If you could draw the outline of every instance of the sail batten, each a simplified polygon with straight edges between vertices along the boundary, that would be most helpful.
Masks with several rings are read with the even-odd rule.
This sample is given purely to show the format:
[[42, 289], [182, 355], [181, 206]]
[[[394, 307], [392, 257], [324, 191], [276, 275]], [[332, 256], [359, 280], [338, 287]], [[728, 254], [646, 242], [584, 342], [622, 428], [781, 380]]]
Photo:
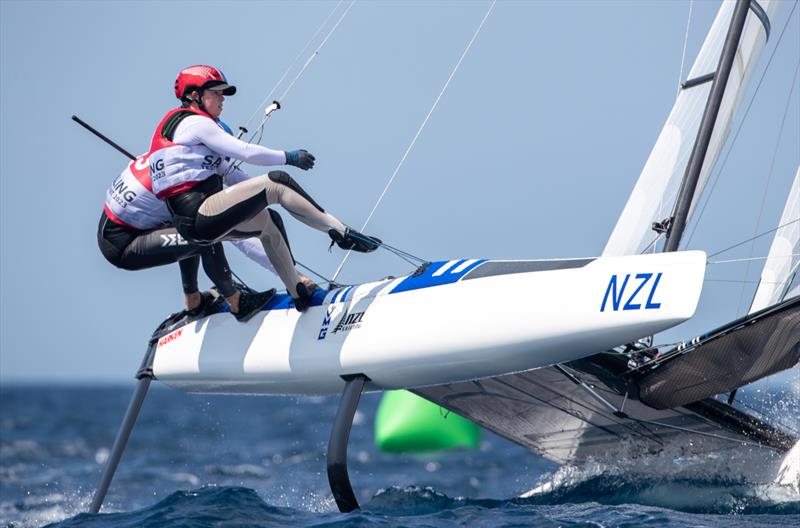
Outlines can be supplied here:
[[[652, 226], [671, 217], [680, 188], [681, 182], [691, 154], [712, 84], [706, 81], [713, 77], [720, 56], [734, 8], [733, 2], [723, 2], [688, 76], [689, 80], [681, 91], [603, 252], [603, 256], [638, 254], [650, 249], [659, 235]], [[748, 16], [745, 24], [722, 102], [689, 212], [690, 217], [729, 134], [734, 115], [747, 81], [766, 41], [765, 26], [757, 16]], [[767, 16], [772, 17], [777, 9], [777, 2], [771, 0], [762, 4]]]

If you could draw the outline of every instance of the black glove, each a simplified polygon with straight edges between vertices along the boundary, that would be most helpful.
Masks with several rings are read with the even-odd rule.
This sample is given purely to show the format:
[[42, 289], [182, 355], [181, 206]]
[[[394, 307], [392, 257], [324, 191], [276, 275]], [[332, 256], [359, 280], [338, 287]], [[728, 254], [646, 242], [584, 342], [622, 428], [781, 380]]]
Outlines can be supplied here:
[[315, 157], [307, 151], [303, 149], [290, 151], [285, 151], [286, 160], [286, 164], [297, 167], [304, 170], [308, 170], [314, 167], [315, 161]]

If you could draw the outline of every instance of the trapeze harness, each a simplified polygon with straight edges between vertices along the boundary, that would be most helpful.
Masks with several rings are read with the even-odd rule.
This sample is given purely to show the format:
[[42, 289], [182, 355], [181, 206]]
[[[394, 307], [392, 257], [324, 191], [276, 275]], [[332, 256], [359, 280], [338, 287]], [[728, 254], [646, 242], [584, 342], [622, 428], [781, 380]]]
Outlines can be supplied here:
[[[231, 167], [233, 158], [259, 165], [277, 165], [286, 163], [286, 153], [238, 140], [226, 132], [207, 113], [187, 108], [178, 108], [168, 112], [156, 128], [151, 145], [149, 160], [153, 189], [158, 198], [165, 200], [178, 233], [191, 242], [206, 244], [214, 241], [258, 237], [275, 269], [291, 295], [296, 297], [296, 286], [299, 280], [281, 219], [276, 212], [266, 208], [271, 204], [280, 204], [293, 216], [302, 222], [325, 233], [332, 229], [344, 232], [346, 226], [319, 206], [285, 171], [273, 171], [266, 175], [250, 178], [243, 171]], [[223, 190], [223, 174], [229, 186]]]
[[100, 219], [97, 236], [99, 248], [106, 259], [115, 266], [127, 270], [140, 270], [178, 262], [181, 272], [183, 291], [188, 294], [198, 292], [198, 270], [201, 258], [205, 272], [217, 287], [221, 294], [227, 297], [237, 292], [231, 280], [231, 273], [220, 243], [208, 246], [190, 244], [171, 226], [172, 218], [163, 202], [158, 199], [152, 191], [147, 154], [131, 162], [107, 190], [103, 213]]

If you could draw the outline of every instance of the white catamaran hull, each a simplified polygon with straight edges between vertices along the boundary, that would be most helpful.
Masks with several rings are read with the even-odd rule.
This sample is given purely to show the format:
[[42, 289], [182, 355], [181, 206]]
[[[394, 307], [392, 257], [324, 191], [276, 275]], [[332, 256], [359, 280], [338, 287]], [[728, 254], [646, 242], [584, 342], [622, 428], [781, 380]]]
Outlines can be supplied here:
[[169, 385], [192, 392], [271, 394], [325, 394], [341, 392], [344, 375], [362, 373], [372, 379], [368, 389], [410, 388], [487, 377], [569, 361], [648, 336], [683, 322], [694, 314], [702, 287], [706, 258], [704, 252], [694, 251], [586, 260], [539, 261], [495, 261], [469, 260], [432, 263], [423, 273], [319, 293], [316, 304], [301, 314], [288, 304], [286, 297], [277, 299], [247, 324], [238, 323], [227, 313], [216, 314], [185, 325], [159, 339], [152, 366], [156, 377]]

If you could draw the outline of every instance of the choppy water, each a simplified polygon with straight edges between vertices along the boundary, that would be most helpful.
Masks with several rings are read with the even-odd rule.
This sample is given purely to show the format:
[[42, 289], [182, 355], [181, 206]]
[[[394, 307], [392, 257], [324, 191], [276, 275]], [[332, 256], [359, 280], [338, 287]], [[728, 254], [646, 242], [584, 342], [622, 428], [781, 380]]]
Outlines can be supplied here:
[[[60, 527], [251, 526], [699, 526], [800, 526], [800, 496], [791, 488], [749, 481], [745, 472], [719, 458], [711, 471], [695, 461], [661, 457], [636, 466], [598, 464], [581, 468], [560, 468], [496, 436], [486, 435], [480, 449], [428, 456], [402, 456], [383, 454], [374, 448], [372, 431], [377, 395], [363, 396], [350, 441], [350, 476], [363, 510], [345, 515], [338, 513], [329, 491], [325, 469], [325, 451], [337, 398], [259, 398], [190, 396], [156, 386], [151, 391], [100, 516], [85, 514], [133, 386], [120, 388], [3, 387], [0, 391], [0, 526], [26, 527], [53, 524]], [[540, 491], [524, 499], [518, 496], [537, 485]]]

